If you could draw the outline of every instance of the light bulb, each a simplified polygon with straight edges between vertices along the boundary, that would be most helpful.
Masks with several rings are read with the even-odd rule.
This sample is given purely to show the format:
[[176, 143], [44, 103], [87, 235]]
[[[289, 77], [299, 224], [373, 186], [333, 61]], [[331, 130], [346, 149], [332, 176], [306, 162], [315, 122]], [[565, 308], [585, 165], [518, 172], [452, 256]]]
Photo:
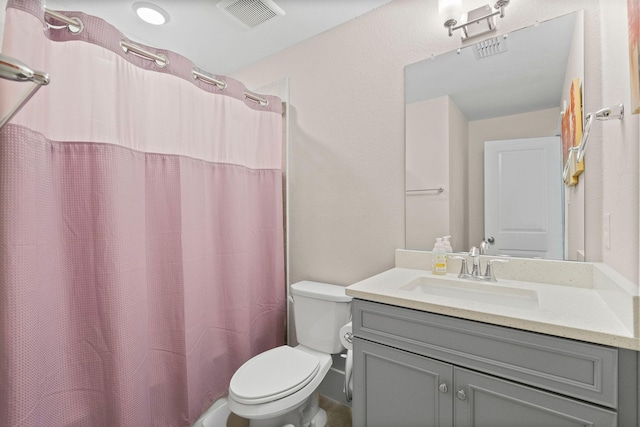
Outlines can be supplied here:
[[439, 15], [442, 20], [445, 21], [452, 19], [456, 20], [456, 21], [460, 20], [461, 15], [462, 11], [462, 0], [438, 0], [438, 5]]
[[152, 3], [144, 2], [137, 2], [133, 4], [133, 9], [136, 13], [139, 18], [146, 22], [150, 24], [157, 25], [162, 25], [169, 21], [169, 14], [163, 9], [156, 5]]

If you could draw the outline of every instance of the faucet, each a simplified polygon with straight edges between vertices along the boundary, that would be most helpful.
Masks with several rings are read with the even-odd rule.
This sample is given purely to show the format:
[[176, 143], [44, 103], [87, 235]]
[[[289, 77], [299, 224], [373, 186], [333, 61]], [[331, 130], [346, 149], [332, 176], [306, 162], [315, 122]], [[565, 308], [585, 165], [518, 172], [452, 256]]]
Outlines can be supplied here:
[[471, 275], [472, 277], [476, 277], [480, 276], [480, 252], [478, 248], [474, 246], [470, 249], [470, 250], [468, 254], [469, 258], [470, 256], [472, 260], [472, 270]]
[[485, 280], [492, 282], [497, 282], [497, 279], [493, 270], [492, 265], [497, 262], [498, 263], [508, 263], [508, 261], [507, 260], [499, 259], [490, 259], [487, 263], [486, 268], [485, 275], [480, 279]]
[[450, 259], [459, 259], [462, 261], [461, 268], [458, 278], [469, 279], [481, 281], [497, 282], [493, 268], [493, 263], [507, 263], [507, 260], [499, 259], [491, 259], [487, 261], [486, 269], [484, 275], [481, 274], [480, 257], [480, 252], [477, 247], [473, 246], [467, 255], [471, 258], [473, 264], [471, 273], [469, 273], [467, 263], [467, 258], [460, 256], [451, 256]]

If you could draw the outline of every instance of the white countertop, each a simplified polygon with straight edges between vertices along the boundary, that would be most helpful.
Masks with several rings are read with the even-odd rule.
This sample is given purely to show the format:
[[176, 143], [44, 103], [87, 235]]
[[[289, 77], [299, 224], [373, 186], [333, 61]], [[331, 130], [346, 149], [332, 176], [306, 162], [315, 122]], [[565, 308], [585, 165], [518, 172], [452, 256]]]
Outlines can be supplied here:
[[532, 306], [520, 308], [504, 304], [476, 301], [472, 299], [441, 296], [400, 289], [416, 279], [427, 277], [444, 278], [466, 286], [473, 286], [474, 281], [458, 279], [456, 274], [449, 273], [445, 276], [435, 276], [430, 271], [408, 268], [393, 268], [384, 272], [351, 285], [346, 290], [347, 294], [356, 298], [493, 324], [611, 346], [636, 350], [640, 350], [640, 340], [602, 298], [600, 293], [593, 288], [500, 279], [494, 284], [486, 284], [492, 286], [524, 289], [537, 292], [537, 303]]

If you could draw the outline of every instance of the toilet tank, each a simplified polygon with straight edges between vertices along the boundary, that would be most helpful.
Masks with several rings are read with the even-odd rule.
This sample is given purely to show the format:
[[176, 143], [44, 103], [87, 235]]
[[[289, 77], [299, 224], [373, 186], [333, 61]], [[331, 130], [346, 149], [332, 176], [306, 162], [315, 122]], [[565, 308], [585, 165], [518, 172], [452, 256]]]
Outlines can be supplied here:
[[344, 349], [339, 338], [339, 329], [350, 320], [351, 310], [351, 297], [345, 294], [345, 288], [341, 286], [309, 281], [303, 281], [291, 285], [291, 294], [293, 298], [294, 318], [297, 339], [300, 344], [315, 350], [331, 354], [339, 353]]

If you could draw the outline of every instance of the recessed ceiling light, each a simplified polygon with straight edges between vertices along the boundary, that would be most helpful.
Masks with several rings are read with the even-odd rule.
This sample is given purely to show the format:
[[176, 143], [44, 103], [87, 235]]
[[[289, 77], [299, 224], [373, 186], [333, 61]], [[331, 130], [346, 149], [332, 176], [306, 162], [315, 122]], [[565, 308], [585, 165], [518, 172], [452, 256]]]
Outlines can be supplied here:
[[169, 21], [170, 17], [166, 11], [160, 7], [152, 3], [146, 2], [135, 2], [132, 7], [140, 19], [148, 23], [155, 25], [162, 25]]

